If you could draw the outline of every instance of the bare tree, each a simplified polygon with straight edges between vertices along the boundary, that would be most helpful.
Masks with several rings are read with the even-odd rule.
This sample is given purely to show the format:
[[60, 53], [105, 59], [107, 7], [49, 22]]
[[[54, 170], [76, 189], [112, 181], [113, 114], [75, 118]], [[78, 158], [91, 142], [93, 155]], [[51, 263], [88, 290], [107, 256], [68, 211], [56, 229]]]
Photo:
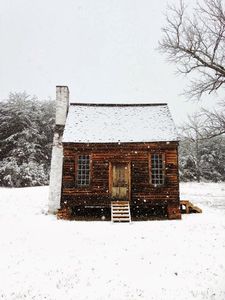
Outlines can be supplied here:
[[225, 100], [221, 102], [220, 102], [217, 108], [213, 110], [209, 110], [204, 108], [202, 108], [201, 112], [201, 116], [204, 120], [204, 127], [202, 132], [206, 139], [207, 138], [211, 138], [225, 134]]
[[193, 74], [189, 88], [184, 92], [191, 98], [200, 99], [204, 93], [211, 93], [216, 91], [225, 84], [225, 9], [223, 0], [205, 0], [202, 5], [199, 1], [193, 10], [192, 18], [188, 13], [188, 7], [184, 4], [183, 0], [180, 0], [179, 6], [169, 6], [166, 18], [166, 26], [162, 27], [163, 33], [162, 39], [159, 43], [159, 49], [168, 55], [169, 61], [177, 63], [178, 68], [178, 72], [185, 74]]
[[193, 116], [189, 116], [188, 120], [180, 129], [180, 142], [179, 153], [180, 151], [179, 160], [180, 176], [181, 180], [188, 181], [195, 181], [208, 180], [216, 182], [221, 180], [224, 181], [225, 179], [225, 171], [224, 167], [225, 161], [225, 136], [215, 136], [209, 139], [205, 136], [205, 119], [201, 115], [195, 114]]
[[200, 165], [201, 157], [200, 150], [201, 146], [201, 142], [204, 138], [203, 134], [204, 126], [204, 121], [199, 114], [198, 115], [197, 113], [192, 116], [188, 116], [188, 121], [184, 123], [182, 127], [180, 128], [181, 136], [181, 140], [186, 142], [186, 147], [185, 151], [189, 151], [189, 156], [193, 158], [192, 159], [195, 165], [196, 178], [199, 183], [200, 181], [200, 174], [201, 174], [200, 170], [201, 166]]

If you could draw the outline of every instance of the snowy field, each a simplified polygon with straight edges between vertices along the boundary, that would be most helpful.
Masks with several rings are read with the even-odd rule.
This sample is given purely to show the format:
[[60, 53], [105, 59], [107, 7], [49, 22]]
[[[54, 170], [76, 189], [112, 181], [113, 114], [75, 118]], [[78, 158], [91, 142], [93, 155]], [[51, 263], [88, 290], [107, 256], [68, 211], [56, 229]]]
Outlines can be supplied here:
[[135, 222], [131, 224], [113, 224], [106, 222], [59, 221], [53, 216], [45, 215], [48, 191], [47, 187], [12, 189], [0, 188], [0, 299], [12, 300], [16, 299], [81, 300], [86, 299], [97, 300], [124, 300], [152, 299], [159, 300], [209, 299], [220, 300], [225, 300], [225, 184], [194, 184], [187, 183], [181, 185], [182, 199], [189, 199], [203, 209], [203, 214], [183, 215], [183, 220], [169, 221], [155, 221]]

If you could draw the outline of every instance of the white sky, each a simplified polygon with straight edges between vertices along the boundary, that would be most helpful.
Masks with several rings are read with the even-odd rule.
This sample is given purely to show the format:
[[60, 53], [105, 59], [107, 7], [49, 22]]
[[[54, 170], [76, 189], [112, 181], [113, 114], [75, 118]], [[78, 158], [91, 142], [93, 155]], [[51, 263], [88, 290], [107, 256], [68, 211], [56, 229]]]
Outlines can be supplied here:
[[[5, 99], [10, 91], [14, 92], [25, 91], [42, 99], [55, 98], [55, 85], [69, 85], [71, 101], [76, 102], [168, 102], [175, 121], [179, 123], [190, 113], [198, 108], [198, 104], [188, 101], [180, 94], [188, 80], [174, 75], [175, 65], [166, 64], [166, 57], [155, 50], [158, 45], [161, 33], [160, 29], [165, 21], [166, 0], [155, 1], [143, 0], [0, 0], [0, 99]], [[201, 103], [210, 106], [210, 99]]]

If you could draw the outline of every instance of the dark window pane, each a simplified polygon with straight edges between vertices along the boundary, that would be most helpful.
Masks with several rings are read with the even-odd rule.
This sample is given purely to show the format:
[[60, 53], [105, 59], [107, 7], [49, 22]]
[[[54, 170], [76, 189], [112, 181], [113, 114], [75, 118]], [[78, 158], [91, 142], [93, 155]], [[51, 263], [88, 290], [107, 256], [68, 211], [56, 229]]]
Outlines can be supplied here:
[[90, 181], [90, 156], [88, 155], [80, 155], [78, 158], [77, 175], [77, 182], [78, 186], [84, 186], [89, 185]]
[[151, 184], [156, 185], [162, 185], [164, 182], [163, 162], [163, 158], [162, 154], [152, 154], [151, 157]]

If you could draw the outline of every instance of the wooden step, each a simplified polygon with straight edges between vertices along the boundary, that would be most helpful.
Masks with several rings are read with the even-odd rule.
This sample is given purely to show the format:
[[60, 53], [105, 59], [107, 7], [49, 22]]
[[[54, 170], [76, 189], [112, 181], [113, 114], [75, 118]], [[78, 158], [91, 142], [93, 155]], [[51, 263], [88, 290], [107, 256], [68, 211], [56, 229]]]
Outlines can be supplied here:
[[130, 218], [124, 219], [119, 218], [115, 218], [114, 217], [113, 222], [129, 222], [130, 224]]
[[128, 201], [112, 201], [111, 204], [111, 221], [114, 222], [131, 222], [130, 206]]
[[129, 212], [122, 213], [118, 213], [114, 212], [111, 214], [114, 216], [129, 216]]
[[127, 207], [128, 205], [123, 203], [119, 204], [118, 203], [114, 203], [112, 204], [116, 207]]

